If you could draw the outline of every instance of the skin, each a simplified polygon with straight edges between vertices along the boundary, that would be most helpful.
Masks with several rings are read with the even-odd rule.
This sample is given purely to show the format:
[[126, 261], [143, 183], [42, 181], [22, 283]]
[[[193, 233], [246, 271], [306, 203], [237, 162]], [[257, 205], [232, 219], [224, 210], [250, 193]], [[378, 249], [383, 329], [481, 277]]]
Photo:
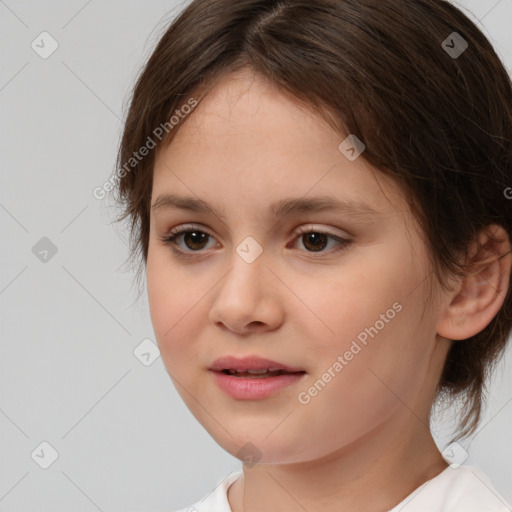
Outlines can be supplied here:
[[[229, 487], [228, 498], [233, 511], [388, 511], [423, 483], [447, 468], [429, 430], [429, 412], [451, 339], [463, 339], [485, 327], [503, 304], [510, 268], [510, 256], [496, 261], [484, 280], [453, 281], [453, 292], [442, 291], [434, 281], [431, 308], [426, 303], [432, 271], [420, 232], [401, 191], [391, 179], [369, 165], [362, 156], [351, 162], [337, 148], [346, 135], [339, 135], [318, 116], [246, 69], [221, 80], [178, 130], [170, 145], [158, 150], [154, 171], [152, 205], [161, 194], [178, 194], [202, 199], [215, 207], [219, 215], [168, 208], [152, 209], [147, 267], [148, 295], [153, 326], [164, 364], [187, 407], [216, 441], [234, 457], [250, 441], [259, 451], [257, 463], [244, 465], [244, 476]], [[235, 400], [218, 388], [208, 367], [218, 357], [230, 354], [235, 356], [258, 355], [307, 371], [301, 381], [264, 400]], [[271, 217], [268, 206], [279, 199], [319, 196], [364, 201], [379, 213], [371, 218], [340, 212], [290, 213], [280, 220]], [[395, 302], [403, 307], [307, 405], [297, 398], [325, 373], [365, 328], [372, 327]], [[181, 236], [175, 241], [178, 248], [194, 255], [188, 259], [178, 256], [163, 240], [171, 229], [186, 224], [211, 235], [202, 241]], [[327, 238], [317, 253], [309, 238], [296, 232], [298, 227], [351, 240], [341, 251], [336, 240]], [[247, 263], [235, 250], [248, 235], [254, 238], [264, 251], [253, 263]], [[487, 256], [504, 251], [502, 246], [489, 249]]]

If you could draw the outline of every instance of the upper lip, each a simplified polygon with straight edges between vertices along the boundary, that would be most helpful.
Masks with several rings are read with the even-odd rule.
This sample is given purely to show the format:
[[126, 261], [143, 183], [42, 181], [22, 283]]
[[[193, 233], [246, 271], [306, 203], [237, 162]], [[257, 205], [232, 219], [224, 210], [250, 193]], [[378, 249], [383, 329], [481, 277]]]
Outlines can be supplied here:
[[238, 358], [231, 356], [224, 356], [217, 359], [212, 363], [209, 369], [214, 371], [231, 370], [229, 369], [238, 371], [267, 369], [280, 370], [288, 372], [300, 372], [304, 371], [303, 369], [289, 366], [279, 362], [253, 355], [254, 356], [247, 356], [242, 358]]

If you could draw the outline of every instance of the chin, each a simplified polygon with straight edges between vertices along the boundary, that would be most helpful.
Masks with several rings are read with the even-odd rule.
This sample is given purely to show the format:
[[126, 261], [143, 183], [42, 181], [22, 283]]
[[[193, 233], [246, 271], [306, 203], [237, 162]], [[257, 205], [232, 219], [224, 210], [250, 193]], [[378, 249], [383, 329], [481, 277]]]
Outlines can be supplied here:
[[253, 431], [245, 435], [241, 435], [232, 429], [228, 429], [233, 438], [224, 432], [220, 437], [214, 435], [210, 432], [214, 440], [227, 452], [245, 464], [250, 467], [255, 464], [285, 464], [305, 461], [303, 454], [297, 452], [297, 445], [295, 441], [291, 441], [288, 437], [283, 439], [278, 435], [272, 434], [268, 437], [268, 429], [261, 433]]

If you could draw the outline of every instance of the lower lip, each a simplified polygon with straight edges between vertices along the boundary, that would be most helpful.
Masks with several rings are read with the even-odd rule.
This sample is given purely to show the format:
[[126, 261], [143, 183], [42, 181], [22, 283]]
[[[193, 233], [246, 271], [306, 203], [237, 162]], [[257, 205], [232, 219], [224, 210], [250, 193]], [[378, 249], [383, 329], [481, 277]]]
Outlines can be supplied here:
[[284, 374], [271, 377], [253, 378], [231, 376], [218, 371], [213, 371], [218, 386], [225, 392], [234, 398], [241, 400], [257, 400], [266, 398], [283, 389], [299, 381], [307, 373], [298, 373]]

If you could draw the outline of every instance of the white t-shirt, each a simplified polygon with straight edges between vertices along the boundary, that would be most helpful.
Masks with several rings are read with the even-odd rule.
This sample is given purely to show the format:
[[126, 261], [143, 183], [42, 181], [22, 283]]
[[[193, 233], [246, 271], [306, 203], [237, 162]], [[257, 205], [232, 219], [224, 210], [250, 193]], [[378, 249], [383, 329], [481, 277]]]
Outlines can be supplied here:
[[[450, 465], [437, 476], [421, 485], [406, 498], [388, 512], [512, 512], [511, 508], [495, 489], [486, 475], [480, 470], [473, 466], [462, 466]], [[227, 497], [228, 487], [242, 475], [242, 470], [231, 473], [219, 483], [215, 489], [203, 498], [187, 508], [181, 509], [175, 512], [232, 512]]]

